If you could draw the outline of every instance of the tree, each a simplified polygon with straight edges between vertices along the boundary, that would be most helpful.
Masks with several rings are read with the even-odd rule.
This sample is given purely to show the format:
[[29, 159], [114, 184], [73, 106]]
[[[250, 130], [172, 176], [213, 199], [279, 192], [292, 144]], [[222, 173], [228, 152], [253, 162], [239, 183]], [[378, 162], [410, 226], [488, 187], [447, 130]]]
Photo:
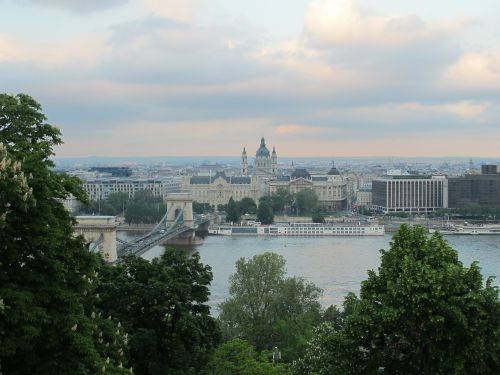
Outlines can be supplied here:
[[276, 192], [269, 197], [271, 198], [270, 202], [274, 213], [284, 213], [287, 206], [291, 204], [293, 200], [292, 196], [287, 189], [282, 188], [278, 188]]
[[343, 374], [403, 373], [408, 374], [497, 374], [500, 370], [500, 305], [498, 288], [492, 286], [492, 280], [488, 279], [484, 285], [478, 264], [474, 263], [467, 269], [458, 259], [457, 252], [437, 233], [428, 239], [425, 228], [401, 226], [399, 232], [394, 236], [389, 251], [381, 251], [381, 264], [378, 274], [369, 270], [368, 279], [362, 283], [359, 301], [355, 302], [344, 328], [340, 329], [326, 325], [318, 329], [303, 361], [300, 373]]
[[263, 224], [269, 224], [273, 223], [274, 219], [274, 215], [270, 204], [268, 200], [262, 199], [261, 199], [259, 203], [259, 205], [257, 213], [257, 217], [259, 221]]
[[249, 342], [241, 339], [234, 339], [223, 344], [216, 350], [209, 365], [208, 374], [223, 374], [254, 375], [285, 375], [290, 374], [290, 370], [282, 364], [273, 365], [268, 357], [268, 353], [264, 353], [258, 354]]
[[102, 212], [106, 215], [124, 215], [125, 211], [130, 200], [128, 194], [123, 192], [119, 192], [115, 193], [110, 193], [106, 201], [106, 208]]
[[287, 278], [285, 274], [285, 261], [282, 256], [272, 253], [266, 253], [254, 256], [250, 261], [242, 258], [236, 262], [236, 272], [230, 277], [229, 298], [219, 305], [220, 313], [219, 319], [226, 337], [231, 338], [239, 337], [249, 341], [259, 351], [277, 346], [283, 352], [283, 356], [286, 361], [290, 361], [298, 357], [304, 348], [307, 338], [312, 331], [312, 327], [320, 321], [320, 306], [318, 300], [321, 290], [312, 284], [300, 278]]
[[118, 361], [124, 350], [118, 343], [107, 347], [100, 344], [98, 337], [113, 341], [121, 337], [121, 332], [109, 331], [113, 320], [106, 322], [94, 313], [99, 312], [95, 305], [98, 297], [93, 293], [99, 261], [98, 257], [87, 250], [84, 246], [82, 238], [73, 236], [73, 222], [60, 201], [70, 194], [85, 202], [85, 196], [78, 179], [53, 172], [51, 159], [53, 147], [61, 143], [59, 130], [48, 124], [39, 104], [29, 96], [21, 94], [14, 96], [0, 94], [0, 209], [0, 356], [1, 370], [7, 374], [64, 374], [68, 373], [83, 374], [98, 373], [103, 367], [110, 373], [122, 373]]
[[325, 220], [324, 216], [320, 207], [315, 207], [312, 212], [312, 221], [315, 223], [324, 223], [325, 221]]
[[257, 207], [256, 203], [253, 199], [249, 197], [244, 197], [239, 203], [240, 210], [240, 214], [256, 214], [257, 212]]
[[227, 212], [226, 221], [231, 222], [239, 222], [240, 218], [240, 210], [238, 205], [234, 200], [232, 197], [229, 200], [227, 207]]
[[125, 213], [125, 219], [127, 223], [155, 223], [159, 222], [166, 212], [166, 206], [161, 197], [155, 197], [150, 190], [140, 190], [135, 193], [133, 199], [129, 201]]
[[210, 267], [201, 264], [197, 253], [188, 258], [185, 254], [174, 249], [167, 249], [161, 258], [149, 262], [136, 256], [128, 256], [119, 264], [114, 267], [108, 267], [102, 272], [100, 289], [101, 301], [101, 308], [119, 319], [129, 334], [130, 362], [136, 374], [196, 374], [205, 368], [214, 349], [219, 344], [220, 332], [215, 319], [210, 316], [207, 303], [209, 294], [208, 287], [212, 278]]
[[198, 203], [200, 202], [193, 201], [193, 212], [197, 214], [204, 214], [212, 211], [212, 207], [207, 203]]
[[318, 204], [318, 197], [316, 193], [311, 188], [306, 188], [295, 194], [296, 206], [300, 215], [310, 214]]

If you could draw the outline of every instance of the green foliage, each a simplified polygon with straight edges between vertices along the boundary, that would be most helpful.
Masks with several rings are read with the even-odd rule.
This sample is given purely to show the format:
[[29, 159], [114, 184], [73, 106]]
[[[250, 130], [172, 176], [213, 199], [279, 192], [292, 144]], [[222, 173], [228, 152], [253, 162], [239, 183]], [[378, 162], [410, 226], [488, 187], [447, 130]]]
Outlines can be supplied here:
[[406, 212], [390, 212], [386, 215], [388, 216], [402, 218], [406, 218], [410, 217], [410, 214]]
[[189, 258], [180, 251], [170, 249], [165, 251], [163, 256], [150, 262], [135, 256], [126, 257], [123, 262], [114, 267], [108, 267], [102, 272], [100, 292], [101, 296], [101, 307], [119, 319], [129, 334], [130, 348], [130, 362], [136, 374], [197, 374], [206, 366], [212, 352], [219, 342], [220, 334], [216, 321], [209, 315], [209, 308], [207, 304], [209, 293], [208, 287], [212, 278], [210, 268], [201, 264], [197, 253]]
[[203, 214], [207, 213], [212, 212], [212, 210], [211, 206], [207, 203], [201, 203], [194, 201], [193, 202], [193, 212], [197, 214]]
[[292, 203], [293, 199], [292, 195], [289, 193], [287, 189], [282, 188], [278, 188], [276, 192], [277, 193], [272, 194], [270, 198], [270, 203], [274, 213], [284, 213], [287, 206], [288, 206]]
[[320, 321], [320, 307], [318, 300], [321, 291], [314, 285], [300, 278], [287, 278], [285, 274], [285, 262], [282, 256], [272, 253], [266, 253], [254, 256], [250, 261], [242, 258], [236, 262], [236, 272], [230, 278], [229, 298], [219, 306], [220, 310], [220, 315], [219, 319], [226, 337], [231, 338], [243, 338], [253, 344], [258, 351], [272, 348], [276, 346], [281, 350], [285, 361], [290, 361], [296, 358], [301, 354], [312, 331], [312, 327]]
[[357, 213], [361, 215], [363, 215], [370, 216], [372, 213], [367, 207], [363, 206], [359, 206], [357, 209]]
[[315, 207], [312, 212], [312, 221], [315, 223], [324, 223], [325, 221], [325, 220], [324, 216], [320, 207]]
[[125, 222], [130, 223], [138, 224], [145, 223], [155, 223], [159, 222], [166, 212], [166, 206], [161, 197], [154, 197], [151, 191], [147, 190], [140, 190], [135, 192], [134, 196], [128, 203], [125, 213]]
[[101, 347], [97, 337], [109, 324], [99, 319], [92, 319], [91, 313], [97, 311], [95, 307], [96, 297], [93, 292], [96, 270], [99, 266], [99, 258], [85, 249], [82, 239], [73, 236], [72, 220], [59, 200], [72, 194], [82, 201], [86, 199], [78, 179], [52, 172], [53, 163], [49, 159], [53, 154], [53, 147], [61, 143], [60, 131], [47, 123], [39, 104], [27, 95], [11, 96], [0, 93], [0, 141], [2, 145], [0, 155], [0, 354], [1, 370], [6, 374], [92, 374], [102, 370], [103, 365], [112, 374], [124, 372], [118, 366], [121, 346]]
[[110, 194], [109, 195], [106, 201], [106, 205], [103, 209], [103, 215], [111, 215], [113, 216], [118, 215], [123, 215], [126, 209], [129, 202], [129, 197], [127, 193], [121, 192], [120, 192]]
[[227, 205], [227, 210], [226, 221], [229, 222], [239, 222], [240, 218], [240, 209], [238, 203], [237, 204], [231, 196]]
[[81, 208], [82, 213], [89, 214], [109, 215], [113, 216], [124, 215], [125, 211], [130, 200], [127, 193], [121, 192], [111, 193], [106, 200], [98, 201], [91, 201], [85, 206]]
[[372, 374], [377, 372], [415, 374], [496, 374], [500, 372], [500, 305], [498, 288], [492, 286], [491, 279], [484, 286], [480, 270], [475, 262], [467, 269], [458, 259], [457, 253], [438, 233], [429, 238], [424, 228], [402, 226], [391, 242], [390, 250], [381, 252], [381, 264], [378, 274], [370, 270], [367, 280], [362, 283], [359, 300], [351, 304], [352, 308], [343, 328], [339, 329], [330, 324], [326, 324], [318, 329], [298, 370], [304, 374]]
[[333, 305], [329, 306], [324, 312], [322, 317], [322, 321], [330, 323], [337, 331], [345, 327], [348, 318], [352, 313], [357, 305], [359, 300], [355, 294], [350, 291], [344, 298], [343, 306], [342, 311]]
[[216, 350], [208, 367], [207, 374], [228, 375], [285, 375], [290, 374], [290, 370], [282, 364], [273, 365], [270, 360], [268, 353], [264, 353], [258, 354], [250, 343], [241, 339], [234, 339], [223, 344]]
[[300, 215], [310, 214], [317, 207], [318, 203], [318, 197], [314, 190], [308, 188], [302, 190], [295, 194], [296, 206]]
[[253, 199], [249, 197], [244, 197], [239, 203], [240, 210], [240, 214], [256, 214], [257, 212], [257, 207], [256, 203]]
[[269, 197], [264, 197], [260, 199], [257, 213], [257, 217], [259, 221], [263, 224], [272, 224], [274, 220], [274, 216], [272, 208], [269, 199], [264, 199]]

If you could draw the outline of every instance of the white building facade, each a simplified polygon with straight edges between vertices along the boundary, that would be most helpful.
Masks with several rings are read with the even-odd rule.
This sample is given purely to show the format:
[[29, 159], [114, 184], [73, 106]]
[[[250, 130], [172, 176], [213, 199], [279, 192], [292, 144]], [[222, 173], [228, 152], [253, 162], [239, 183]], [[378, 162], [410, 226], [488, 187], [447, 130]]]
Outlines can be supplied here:
[[377, 211], [383, 213], [398, 212], [421, 213], [425, 213], [448, 207], [448, 179], [444, 176], [397, 175], [392, 175], [377, 179], [372, 181], [372, 208]]
[[133, 198], [136, 192], [140, 190], [146, 190], [151, 191], [153, 196], [165, 199], [168, 194], [180, 192], [181, 183], [179, 178], [171, 177], [170, 178], [152, 179], [117, 178], [103, 178], [89, 179], [83, 182], [83, 187], [91, 201], [106, 200], [111, 193], [124, 193], [128, 194], [129, 198]]

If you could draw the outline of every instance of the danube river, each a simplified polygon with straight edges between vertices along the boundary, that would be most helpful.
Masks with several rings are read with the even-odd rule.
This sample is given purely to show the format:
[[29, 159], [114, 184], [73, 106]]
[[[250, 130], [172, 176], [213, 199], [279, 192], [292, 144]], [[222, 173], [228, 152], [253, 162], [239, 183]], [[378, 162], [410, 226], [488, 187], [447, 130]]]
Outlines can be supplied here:
[[[212, 236], [206, 237], [203, 244], [188, 252], [198, 251], [202, 262], [212, 267], [213, 274], [210, 305], [214, 308], [228, 296], [228, 278], [234, 271], [234, 264], [241, 257], [248, 258], [267, 251], [283, 255], [286, 260], [286, 267], [289, 275], [304, 277], [323, 289], [322, 305], [341, 304], [344, 296], [349, 292], [359, 293], [360, 282], [367, 278], [367, 269], [377, 269], [380, 263], [380, 249], [387, 249], [392, 235], [368, 237], [246, 237]], [[500, 236], [445, 236], [451, 245], [458, 251], [460, 260], [468, 267], [473, 261], [478, 261], [484, 276], [496, 276], [495, 285], [500, 286]], [[155, 247], [142, 256], [147, 259], [158, 256], [163, 251], [163, 247]], [[128, 235], [121, 232], [120, 236]]]

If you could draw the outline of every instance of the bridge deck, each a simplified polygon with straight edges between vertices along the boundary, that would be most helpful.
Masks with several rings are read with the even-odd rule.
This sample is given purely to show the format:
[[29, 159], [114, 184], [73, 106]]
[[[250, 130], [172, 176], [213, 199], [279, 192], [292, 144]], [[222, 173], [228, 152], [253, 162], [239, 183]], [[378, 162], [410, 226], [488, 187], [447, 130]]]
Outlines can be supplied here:
[[159, 228], [134, 241], [123, 244], [117, 246], [117, 256], [120, 258], [128, 254], [141, 255], [143, 254], [155, 246], [160, 245], [171, 239], [176, 237], [185, 232], [196, 230], [196, 228], [210, 221], [210, 218], [203, 218], [195, 218], [194, 223], [194, 228], [187, 227], [182, 223], [177, 223], [177, 224], [163, 229]]

